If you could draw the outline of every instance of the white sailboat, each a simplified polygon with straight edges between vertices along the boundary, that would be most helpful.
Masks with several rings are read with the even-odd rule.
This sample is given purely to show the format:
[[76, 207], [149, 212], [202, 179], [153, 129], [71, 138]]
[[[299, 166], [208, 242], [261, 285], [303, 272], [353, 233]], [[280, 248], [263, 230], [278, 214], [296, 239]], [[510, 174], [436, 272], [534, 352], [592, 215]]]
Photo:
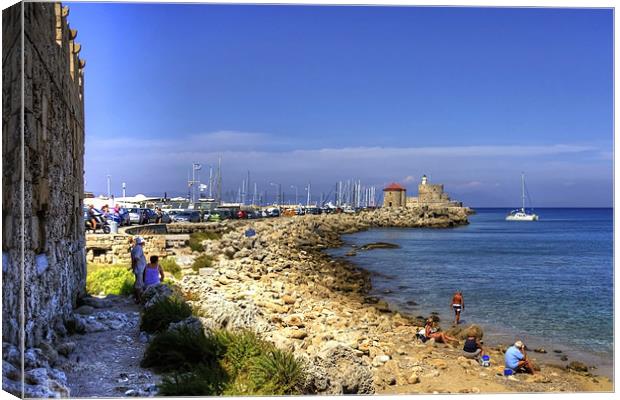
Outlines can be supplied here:
[[523, 208], [511, 211], [506, 217], [506, 221], [538, 221], [538, 216], [533, 213], [528, 214], [525, 209], [525, 180], [523, 172], [522, 174], [522, 207]]

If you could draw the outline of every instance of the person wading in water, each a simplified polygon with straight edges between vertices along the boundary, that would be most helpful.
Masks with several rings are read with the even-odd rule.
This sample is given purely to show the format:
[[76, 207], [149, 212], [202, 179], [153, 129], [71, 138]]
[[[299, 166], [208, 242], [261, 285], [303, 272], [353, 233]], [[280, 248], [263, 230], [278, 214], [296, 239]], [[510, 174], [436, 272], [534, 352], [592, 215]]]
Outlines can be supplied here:
[[451, 306], [455, 313], [455, 319], [454, 323], [457, 325], [459, 324], [461, 311], [465, 310], [464, 309], [464, 302], [463, 298], [462, 293], [461, 291], [456, 291], [452, 297]]

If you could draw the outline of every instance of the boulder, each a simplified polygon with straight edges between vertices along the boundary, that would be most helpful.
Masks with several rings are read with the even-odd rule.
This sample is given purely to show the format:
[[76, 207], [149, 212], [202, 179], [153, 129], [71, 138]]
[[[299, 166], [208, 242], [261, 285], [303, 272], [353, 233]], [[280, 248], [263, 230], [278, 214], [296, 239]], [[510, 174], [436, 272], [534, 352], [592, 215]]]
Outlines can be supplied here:
[[289, 338], [296, 339], [303, 339], [307, 337], [307, 333], [304, 329], [300, 329], [295, 327], [291, 327], [289, 328], [285, 328], [283, 331], [284, 335]]
[[288, 326], [292, 326], [302, 328], [300, 327], [304, 327], [304, 323], [303, 319], [301, 315], [294, 314], [284, 318], [284, 323]]
[[67, 357], [74, 351], [76, 347], [76, 343], [74, 342], [68, 341], [70, 342], [65, 342], [57, 346], [57, 352], [62, 355], [66, 357]]
[[584, 363], [577, 361], [571, 361], [566, 368], [570, 370], [573, 370], [579, 372], [588, 372], [588, 368]]
[[330, 395], [343, 394], [374, 394], [373, 374], [369, 366], [359, 357], [355, 354], [354, 350], [344, 346], [339, 346], [315, 356], [309, 361], [306, 382], [304, 386], [304, 393], [309, 394], [326, 394]]
[[89, 315], [93, 313], [94, 311], [94, 307], [87, 305], [83, 305], [74, 310], [74, 312], [83, 315]]
[[484, 334], [482, 329], [479, 325], [472, 324], [466, 327], [457, 325], [447, 330], [446, 334], [450, 336], [455, 337], [461, 340], [465, 340], [469, 334], [473, 334], [477, 339], [481, 340]]
[[83, 305], [89, 306], [95, 308], [107, 308], [111, 307], [111, 303], [108, 299], [89, 296], [85, 296], [79, 300], [79, 303]]
[[50, 365], [52, 365], [57, 361], [58, 357], [58, 353], [49, 343], [45, 342], [41, 342], [39, 345], [40, 350], [41, 349], [43, 357], [47, 360]]
[[386, 355], [378, 355], [373, 359], [372, 364], [374, 366], [380, 366], [386, 363], [390, 360], [390, 356]]
[[420, 378], [418, 374], [414, 372], [415, 373], [413, 373], [407, 377], [407, 383], [410, 384], [416, 384], [420, 383]]
[[533, 351], [535, 352], [544, 354], [548, 352], [542, 347], [540, 348], [534, 349]]
[[144, 305], [145, 309], [150, 308], [152, 305], [165, 298], [173, 295], [173, 291], [168, 285], [164, 284], [159, 284], [157, 285], [149, 286], [143, 293], [141, 297], [141, 303]]
[[374, 243], [369, 243], [361, 246], [362, 251], [363, 250], [384, 249], [393, 249], [400, 248], [400, 246], [396, 244], [389, 243], [383, 242], [376, 242]]
[[21, 378], [21, 371], [17, 369], [14, 365], [4, 360], [3, 359], [2, 368], [3, 380], [6, 378], [16, 381], [19, 381]]
[[166, 331], [177, 331], [183, 328], [186, 328], [193, 332], [199, 332], [203, 331], [203, 325], [200, 319], [193, 316], [191, 316], [183, 320], [176, 322], [170, 323]]

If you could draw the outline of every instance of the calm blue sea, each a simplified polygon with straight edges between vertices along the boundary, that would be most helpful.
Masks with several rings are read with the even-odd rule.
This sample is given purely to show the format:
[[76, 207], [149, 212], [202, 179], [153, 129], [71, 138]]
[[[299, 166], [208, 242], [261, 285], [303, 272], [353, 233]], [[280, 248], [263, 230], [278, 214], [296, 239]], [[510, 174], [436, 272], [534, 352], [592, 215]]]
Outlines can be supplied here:
[[381, 241], [399, 244], [401, 249], [362, 251], [349, 260], [372, 272], [373, 293], [379, 295], [400, 310], [415, 315], [427, 315], [432, 311], [439, 312], [445, 328], [449, 327], [451, 294], [457, 289], [463, 290], [466, 308], [462, 316], [464, 322], [481, 324], [489, 333], [484, 339], [495, 338], [506, 343], [517, 338], [525, 338], [530, 346], [543, 345], [549, 348], [581, 352], [611, 361], [613, 349], [613, 209], [538, 209], [539, 222], [509, 222], [504, 220], [507, 209], [477, 209], [477, 214], [470, 217], [470, 225], [451, 229], [377, 229], [344, 236], [345, 246], [330, 251], [339, 257], [350, 250], [350, 245]]

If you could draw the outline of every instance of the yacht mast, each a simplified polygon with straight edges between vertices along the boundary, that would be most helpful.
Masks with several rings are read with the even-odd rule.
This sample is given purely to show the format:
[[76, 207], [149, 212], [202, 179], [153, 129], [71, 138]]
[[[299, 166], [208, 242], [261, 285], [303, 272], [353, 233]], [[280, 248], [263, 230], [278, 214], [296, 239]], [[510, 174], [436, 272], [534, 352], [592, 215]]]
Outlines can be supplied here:
[[522, 210], [525, 214], [525, 196], [524, 179], [524, 173], [522, 173]]

